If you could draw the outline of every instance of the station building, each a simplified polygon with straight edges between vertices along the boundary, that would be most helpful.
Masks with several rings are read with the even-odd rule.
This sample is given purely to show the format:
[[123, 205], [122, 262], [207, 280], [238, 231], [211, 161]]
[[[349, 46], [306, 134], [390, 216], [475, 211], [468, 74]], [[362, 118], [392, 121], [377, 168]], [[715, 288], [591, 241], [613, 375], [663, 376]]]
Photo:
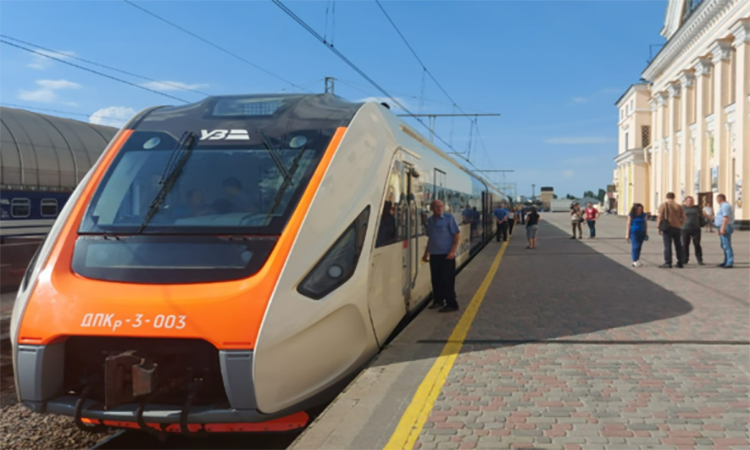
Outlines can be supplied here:
[[743, 183], [750, 181], [750, 0], [669, 0], [662, 34], [668, 41], [643, 71], [640, 82], [630, 86], [616, 103], [619, 110], [619, 138], [613, 184], [618, 214], [626, 215], [634, 202], [643, 204], [646, 211], [654, 213], [668, 192], [674, 192], [679, 201], [690, 194], [701, 204], [715, 204], [715, 196], [722, 192], [735, 208], [736, 220], [742, 229], [750, 225], [750, 205], [743, 195]]

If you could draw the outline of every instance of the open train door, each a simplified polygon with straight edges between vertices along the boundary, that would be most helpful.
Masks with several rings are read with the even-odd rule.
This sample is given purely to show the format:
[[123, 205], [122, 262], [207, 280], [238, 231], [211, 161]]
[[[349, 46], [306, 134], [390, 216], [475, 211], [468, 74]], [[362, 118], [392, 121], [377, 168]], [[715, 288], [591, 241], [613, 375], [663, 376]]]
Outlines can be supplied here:
[[368, 303], [373, 329], [381, 346], [408, 311], [414, 272], [418, 270], [418, 261], [414, 259], [417, 255], [412, 230], [416, 231], [415, 219], [418, 213], [413, 197], [410, 193], [410, 179], [413, 168], [402, 161], [401, 151], [397, 150], [386, 182], [384, 199], [378, 223], [374, 246], [371, 254], [368, 284]]

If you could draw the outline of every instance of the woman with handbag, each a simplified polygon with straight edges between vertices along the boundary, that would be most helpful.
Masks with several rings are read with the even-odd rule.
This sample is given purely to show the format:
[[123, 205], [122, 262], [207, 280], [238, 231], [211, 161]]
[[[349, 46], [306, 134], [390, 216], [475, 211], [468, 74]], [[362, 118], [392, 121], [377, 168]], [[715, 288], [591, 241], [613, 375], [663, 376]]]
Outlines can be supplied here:
[[643, 209], [643, 205], [639, 203], [635, 203], [632, 208], [628, 216], [626, 231], [626, 241], [630, 242], [632, 247], [631, 254], [633, 262], [632, 267], [641, 267], [640, 256], [643, 242], [647, 239], [647, 216]]
[[685, 221], [682, 226], [681, 233], [684, 256], [684, 264], [688, 263], [690, 251], [690, 243], [692, 239], [694, 245], [696, 258], [699, 265], [704, 265], [703, 261], [701, 243], [701, 228], [705, 226], [707, 217], [704, 211], [700, 207], [696, 205], [692, 196], [687, 196], [684, 201], [683, 210], [685, 214]]
[[570, 239], [576, 239], [576, 228], [578, 231], [579, 239], [582, 239], [582, 223], [584, 220], [582, 216], [583, 212], [577, 202], [574, 202], [571, 206], [570, 213], [571, 219], [571, 223], [573, 235]]

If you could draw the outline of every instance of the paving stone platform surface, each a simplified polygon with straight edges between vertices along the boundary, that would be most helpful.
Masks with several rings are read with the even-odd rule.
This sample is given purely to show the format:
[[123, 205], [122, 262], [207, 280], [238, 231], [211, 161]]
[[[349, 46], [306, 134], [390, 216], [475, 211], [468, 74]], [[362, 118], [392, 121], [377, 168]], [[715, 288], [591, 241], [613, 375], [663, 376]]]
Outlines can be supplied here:
[[[543, 214], [537, 250], [527, 250], [522, 228], [512, 237], [481, 307], [414, 447], [422, 449], [525, 448], [577, 449], [750, 449], [750, 232], [735, 233], [736, 269], [719, 269], [714, 265], [722, 260], [716, 233], [703, 235], [705, 267], [690, 265], [684, 269], [660, 269], [662, 246], [654, 225], [642, 257], [645, 267], [631, 268], [630, 245], [624, 241], [625, 220], [614, 216], [601, 217], [595, 239], [571, 240], [567, 214]], [[446, 340], [460, 317], [424, 311], [294, 444], [292, 448], [383, 448], [443, 346], [422, 340]], [[482, 281], [499, 247], [493, 242], [458, 276], [459, 302], [465, 307]]]

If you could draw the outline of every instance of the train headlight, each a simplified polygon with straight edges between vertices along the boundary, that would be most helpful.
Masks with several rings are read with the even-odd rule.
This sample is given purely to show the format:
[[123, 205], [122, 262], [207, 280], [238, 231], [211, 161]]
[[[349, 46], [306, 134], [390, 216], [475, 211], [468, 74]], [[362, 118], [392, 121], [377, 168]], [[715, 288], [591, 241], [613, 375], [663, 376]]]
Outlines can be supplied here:
[[301, 294], [317, 300], [322, 298], [346, 282], [353, 275], [364, 244], [370, 210], [368, 205], [343, 233], [299, 285], [298, 290]]

